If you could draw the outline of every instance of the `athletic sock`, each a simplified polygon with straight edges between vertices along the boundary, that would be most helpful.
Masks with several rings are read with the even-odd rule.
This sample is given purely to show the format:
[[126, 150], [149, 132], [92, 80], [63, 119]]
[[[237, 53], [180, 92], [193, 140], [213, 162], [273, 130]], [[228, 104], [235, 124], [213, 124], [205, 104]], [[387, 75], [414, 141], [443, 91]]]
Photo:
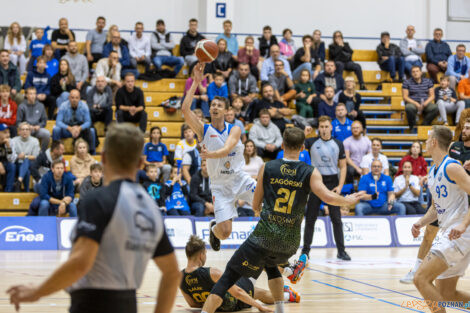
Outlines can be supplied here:
[[288, 292], [284, 292], [284, 301], [288, 302], [290, 298], [290, 294]]
[[422, 262], [422, 260], [418, 258], [416, 261], [416, 262], [412, 270], [412, 272], [416, 272], [421, 264]]
[[[211, 227], [211, 231], [214, 232], [214, 229], [217, 224], [216, 224]], [[201, 313], [203, 313], [202, 311]]]
[[276, 305], [275, 309], [275, 313], [284, 313], [284, 302], [282, 301], [276, 301], [275, 304]]
[[293, 271], [291, 267], [289, 266], [288, 266], [283, 269], [283, 273], [282, 274], [287, 277], [293, 274]]

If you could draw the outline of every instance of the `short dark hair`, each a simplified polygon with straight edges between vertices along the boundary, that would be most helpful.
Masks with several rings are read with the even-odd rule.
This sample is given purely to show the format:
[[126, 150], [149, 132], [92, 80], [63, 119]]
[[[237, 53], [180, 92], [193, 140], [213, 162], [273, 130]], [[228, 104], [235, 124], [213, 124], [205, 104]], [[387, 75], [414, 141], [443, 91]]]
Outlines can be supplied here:
[[97, 162], [98, 163], [94, 163], [90, 165], [90, 172], [92, 172], [96, 170], [103, 171], [103, 168], [101, 163]]
[[213, 74], [214, 78], [216, 77], [220, 77], [224, 78], [223, 74], [221, 72], [217, 72]]
[[274, 61], [274, 65], [275, 64], [279, 62], [282, 63], [283, 67], [284, 65], [284, 63], [282, 59], [278, 59]]
[[183, 135], [185, 131], [189, 129], [191, 129], [191, 127], [187, 124], [183, 124], [182, 129], [182, 131]]
[[382, 146], [382, 140], [380, 138], [376, 137], [375, 137], [371, 139], [371, 142], [378, 141]]
[[249, 64], [245, 62], [241, 62], [237, 65], [240, 66], [249, 66]]
[[310, 35], [305, 35], [302, 37], [302, 41], [303, 43], [306, 39], [310, 39], [313, 43], [313, 37]]
[[56, 149], [62, 145], [64, 144], [59, 140], [54, 140], [53, 142], [52, 140], [51, 149], [50, 147], [51, 151], [52, 151]]
[[51, 169], [53, 169], [56, 165], [61, 164], [65, 167], [65, 165], [62, 159], [56, 159], [52, 161], [51, 164]]
[[226, 111], [230, 106], [230, 102], [228, 98], [223, 97], [219, 96], [215, 96], [212, 101], [214, 101], [215, 100], [224, 102], [225, 106]]
[[268, 25], [267, 25], [263, 27], [263, 31], [268, 30], [270, 30], [271, 32], [272, 28]]
[[463, 44], [459, 44], [456, 46], [456, 50], [459, 48], [464, 48], [466, 51], [466, 46]]
[[415, 65], [414, 64], [411, 68], [411, 72], [414, 68], [418, 68], [421, 72], [421, 66]]
[[346, 104], [341, 102], [337, 104], [336, 107], [338, 107], [342, 106], [346, 108]]
[[324, 115], [322, 117], [321, 115], [318, 119], [318, 124], [319, 124], [323, 122], [328, 121], [331, 125], [332, 120], [330, 116]]
[[198, 20], [195, 18], [191, 18], [189, 21], [189, 23], [194, 22], [198, 23]]
[[287, 28], [285, 28], [282, 33], [283, 37], [287, 32], [290, 32], [292, 34], [293, 33], [291, 29]]
[[150, 131], [150, 135], [154, 130], [158, 129], [160, 131], [160, 135], [162, 133], [161, 130], [162, 129], [158, 126], [155, 126], [151, 127]]
[[0, 54], [4, 52], [5, 52], [9, 54], [9, 51], [5, 49], [1, 49], [0, 52]]
[[144, 26], [142, 25], [144, 25], [143, 22], [139, 21], [135, 23], [135, 26], [140, 25]]
[[37, 91], [35, 87], [33, 86], [31, 86], [29, 87], [25, 90], [26, 95], [29, 91]]
[[259, 117], [261, 117], [263, 115], [268, 115], [270, 116], [269, 110], [267, 109], [261, 109], [259, 112]]
[[102, 20], [106, 21], [106, 18], [102, 16], [97, 17], [97, 20], [95, 21]]
[[433, 133], [432, 137], [436, 139], [440, 148], [446, 151], [447, 151], [452, 141], [453, 136], [452, 131], [448, 128], [444, 126], [436, 125], [435, 124], [432, 128]]
[[439, 31], [443, 33], [443, 30], [440, 28], [435, 28], [433, 31], [433, 33], [437, 31]]
[[228, 19], [224, 21], [223, 24], [223, 25], [228, 24], [232, 25], [232, 21]]
[[165, 24], [164, 20], [160, 19], [159, 18], [156, 22], [156, 25], [165, 25]]
[[283, 140], [284, 148], [290, 150], [299, 150], [301, 149], [303, 145], [305, 140], [305, 136], [304, 132], [300, 129], [296, 127], [290, 127], [286, 128], [283, 134]]
[[205, 244], [205, 243], [201, 238], [196, 235], [191, 235], [185, 247], [185, 252], [187, 257], [190, 258], [203, 251], [206, 249]]
[[386, 36], [390, 37], [390, 33], [386, 31], [382, 32], [380, 36], [381, 38], [381, 39], [385, 36]]
[[126, 78], [127, 77], [131, 76], [134, 77], [134, 80], [136, 78], [135, 74], [132, 72], [128, 72], [124, 75], [124, 81]]

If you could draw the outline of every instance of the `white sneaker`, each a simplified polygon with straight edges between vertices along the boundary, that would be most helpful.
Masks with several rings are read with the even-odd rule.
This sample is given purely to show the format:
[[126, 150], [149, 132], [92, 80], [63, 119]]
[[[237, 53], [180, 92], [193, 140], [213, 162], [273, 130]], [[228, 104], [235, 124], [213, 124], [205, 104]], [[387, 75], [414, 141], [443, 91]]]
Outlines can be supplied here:
[[413, 284], [414, 274], [415, 274], [414, 272], [410, 270], [404, 277], [400, 279], [400, 283], [407, 284]]

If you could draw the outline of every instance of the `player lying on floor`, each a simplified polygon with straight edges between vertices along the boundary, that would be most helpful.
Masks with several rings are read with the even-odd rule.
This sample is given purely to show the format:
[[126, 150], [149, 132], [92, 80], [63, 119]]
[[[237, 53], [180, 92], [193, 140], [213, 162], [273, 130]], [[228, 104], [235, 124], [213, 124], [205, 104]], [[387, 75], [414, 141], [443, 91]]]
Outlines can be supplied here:
[[[205, 242], [197, 236], [191, 235], [185, 249], [188, 260], [187, 267], [182, 270], [183, 278], [180, 288], [185, 299], [189, 306], [193, 308], [202, 308], [207, 297], [215, 284], [223, 274], [219, 269], [212, 267], [204, 267], [206, 260], [206, 253]], [[253, 286], [256, 280], [242, 277], [228, 290], [223, 299], [222, 305], [217, 308], [217, 311], [228, 312], [239, 311], [247, 308], [254, 307], [263, 312], [271, 312], [272, 310], [264, 306], [255, 300], [259, 300], [265, 304], [274, 304], [274, 299], [270, 291]], [[300, 302], [300, 296], [288, 286], [284, 286], [284, 300], [290, 302]]]

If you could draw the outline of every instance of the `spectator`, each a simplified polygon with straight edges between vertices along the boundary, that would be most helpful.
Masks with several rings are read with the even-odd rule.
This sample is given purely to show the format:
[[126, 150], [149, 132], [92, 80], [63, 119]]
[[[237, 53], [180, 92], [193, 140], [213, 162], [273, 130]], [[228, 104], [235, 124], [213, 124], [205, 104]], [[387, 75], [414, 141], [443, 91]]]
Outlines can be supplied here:
[[11, 146], [13, 153], [17, 156], [15, 164], [15, 177], [17, 174], [17, 182], [15, 185], [15, 191], [19, 192], [21, 189], [21, 185], [23, 184], [25, 192], [29, 192], [30, 166], [30, 162], [36, 159], [40, 152], [39, 141], [35, 138], [31, 136], [31, 128], [29, 124], [25, 122], [21, 122], [18, 127], [19, 132], [19, 136], [14, 137], [11, 141]]
[[456, 48], [456, 55], [450, 55], [447, 61], [448, 66], [445, 74], [449, 77], [450, 81], [450, 88], [454, 90], [460, 80], [468, 78], [468, 72], [470, 69], [470, 59], [465, 55], [466, 49], [465, 45], [459, 44]]
[[175, 46], [170, 33], [166, 31], [165, 24], [163, 20], [159, 19], [156, 24], [156, 31], [152, 33], [150, 40], [151, 41], [152, 59], [153, 63], [159, 71], [163, 65], [174, 66], [174, 75], [176, 76], [180, 71], [184, 64], [184, 57], [178, 57], [173, 55], [173, 50]]
[[[49, 26], [45, 30], [41, 28], [35, 28], [34, 32], [36, 39], [31, 40], [30, 45], [29, 43], [30, 57], [27, 66], [27, 71], [32, 71], [36, 60], [39, 56], [43, 55], [43, 50], [46, 45], [50, 45], [50, 41], [47, 37], [47, 31], [49, 30]], [[53, 51], [51, 47], [52, 54], [51, 54], [53, 57]], [[51, 77], [54, 75], [49, 73]]]
[[249, 174], [252, 178], [257, 179], [259, 172], [260, 168], [262, 167], [264, 163], [263, 159], [259, 156], [257, 154], [257, 148], [253, 140], [250, 139], [245, 142], [244, 156], [245, 160], [245, 166], [243, 167], [243, 171]]
[[10, 97], [11, 92], [9, 85], [0, 85], [0, 103], [1, 101], [0, 110], [0, 124], [6, 124], [9, 129], [10, 135], [12, 137], [16, 136], [17, 109], [17, 105]]
[[189, 29], [186, 34], [182, 38], [180, 44], [180, 56], [184, 57], [185, 61], [188, 65], [191, 68], [198, 60], [195, 54], [195, 50], [196, 44], [201, 40], [206, 38], [197, 31], [198, 25], [198, 19], [192, 18], [189, 22]]
[[269, 79], [269, 75], [273, 74], [275, 71], [275, 61], [279, 59], [280, 60], [284, 63], [284, 70], [288, 76], [292, 79], [292, 75], [289, 62], [280, 56], [280, 51], [279, 46], [276, 44], [271, 46], [270, 51], [270, 57], [269, 57], [263, 61], [260, 77], [261, 81], [268, 81]]
[[344, 88], [344, 81], [342, 76], [335, 72], [336, 68], [334, 61], [329, 60], [325, 64], [325, 69], [323, 73], [321, 73], [315, 78], [314, 83], [317, 94], [322, 100], [326, 100], [324, 93], [326, 87], [333, 87], [335, 95], [340, 93]]
[[425, 53], [425, 46], [423, 42], [414, 38], [415, 31], [415, 27], [412, 25], [408, 25], [406, 29], [406, 36], [402, 39], [401, 39], [399, 44], [401, 52], [404, 57], [405, 64], [404, 65], [406, 74], [411, 76], [411, 67], [416, 65], [421, 68], [423, 65], [421, 55]]
[[112, 108], [113, 102], [113, 94], [110, 86], [108, 86], [106, 80], [104, 76], [98, 76], [95, 81], [95, 85], [88, 91], [87, 96], [87, 104], [89, 109], [92, 125], [99, 121], [104, 123], [106, 128], [112, 121], [113, 117], [113, 112]]
[[[67, 101], [69, 97], [70, 92], [76, 88], [76, 83], [75, 78], [70, 68], [69, 63], [65, 58], [60, 61], [59, 72], [51, 78], [51, 95], [56, 98], [56, 102], [57, 108], [60, 108], [61, 104]], [[55, 108], [49, 106], [48, 111], [48, 115], [49, 119], [52, 119], [54, 112]]]
[[446, 76], [441, 79], [439, 88], [438, 86], [434, 91], [435, 95], [435, 101], [438, 107], [440, 117], [446, 126], [448, 126], [447, 113], [456, 113], [455, 117], [455, 121], [459, 121], [461, 113], [465, 108], [465, 101], [457, 101], [457, 96], [455, 90], [449, 87], [450, 81], [449, 77]]
[[137, 22], [135, 25], [135, 33], [131, 37], [129, 41], [129, 51], [131, 59], [131, 67], [136, 68], [138, 64], [144, 64], [146, 69], [150, 66], [151, 62], [151, 51], [150, 38], [143, 35], [144, 27], [143, 22]]
[[337, 102], [335, 101], [334, 100], [334, 91], [333, 87], [329, 86], [324, 89], [324, 95], [325, 99], [322, 99], [318, 106], [318, 115], [321, 116], [325, 115], [330, 117], [331, 119], [335, 119], [335, 114]]
[[283, 39], [279, 42], [280, 51], [281, 55], [282, 56], [288, 60], [292, 60], [294, 56], [296, 51], [295, 42], [292, 38], [292, 32], [290, 29], [286, 28], [285, 30], [284, 28], [282, 35], [283, 35]]
[[395, 200], [394, 190], [391, 177], [383, 174], [382, 165], [378, 159], [372, 162], [372, 171], [360, 178], [358, 190], [367, 192], [363, 197], [364, 200], [357, 204], [355, 209], [356, 213], [356, 216], [361, 216], [373, 214], [386, 215], [394, 214], [401, 215], [406, 215], [406, 207], [401, 203]]
[[112, 89], [117, 89], [122, 87], [121, 78], [121, 65], [119, 62], [119, 57], [117, 51], [112, 51], [107, 58], [103, 58], [98, 61], [97, 65], [92, 77], [91, 81], [91, 85], [95, 87], [97, 78], [98, 77], [102, 76]]
[[403, 164], [406, 162], [410, 162], [412, 166], [412, 174], [418, 177], [420, 185], [423, 186], [427, 180], [428, 171], [427, 170], [427, 163], [422, 154], [422, 148], [421, 144], [417, 141], [412, 143], [412, 144], [407, 154], [400, 161], [398, 167], [398, 171], [396, 177], [403, 174]]
[[302, 39], [303, 46], [297, 50], [293, 59], [294, 69], [293, 76], [295, 80], [299, 80], [300, 74], [303, 70], [308, 70], [311, 74], [313, 80], [317, 77], [321, 69], [321, 62], [313, 47], [313, 39], [310, 35], [305, 35]]
[[3, 192], [13, 192], [14, 188], [15, 175], [16, 173], [14, 162], [15, 162], [17, 157], [12, 148], [8, 132], [8, 128], [6, 124], [0, 124], [0, 176], [4, 176], [5, 178], [1, 180], [3, 185]]
[[389, 176], [389, 164], [388, 159], [385, 155], [381, 153], [382, 147], [382, 143], [381, 139], [377, 138], [373, 138], [371, 141], [371, 152], [363, 156], [361, 161], [360, 166], [362, 170], [362, 175], [368, 174], [371, 170], [373, 161], [378, 160], [381, 162], [382, 173]]
[[356, 90], [356, 84], [353, 77], [349, 76], [345, 78], [345, 89], [339, 93], [338, 100], [339, 103], [343, 103], [346, 105], [347, 113], [347, 117], [355, 122], [356, 120], [360, 121], [364, 129], [366, 128], [366, 119], [360, 107], [362, 101], [362, 97]]
[[144, 146], [145, 164], [146, 165], [154, 164], [159, 172], [158, 177], [162, 176], [164, 182], [169, 179], [171, 171], [171, 165], [167, 164], [167, 160], [169, 153], [167, 147], [164, 143], [161, 142], [161, 138], [162, 136], [160, 127], [155, 126], [150, 129], [150, 141]]
[[82, 94], [85, 92], [84, 87], [89, 75], [89, 71], [87, 59], [84, 55], [78, 53], [78, 49], [76, 41], [70, 41], [68, 44], [68, 52], [62, 57], [69, 62], [70, 69], [75, 78], [76, 82], [76, 87]]
[[352, 122], [347, 116], [347, 112], [345, 103], [339, 103], [336, 107], [335, 116], [336, 117], [332, 122], [332, 137], [337, 139], [342, 142], [348, 137], [352, 136], [351, 125], [352, 127]]
[[[191, 107], [191, 110], [195, 110], [196, 108], [201, 109], [205, 117], [209, 117], [210, 116], [208, 100], [207, 91], [208, 81], [207, 83], [207, 78], [203, 78], [205, 79], [199, 84], [197, 89], [196, 89]], [[184, 93], [183, 98], [186, 96], [187, 91], [191, 88], [193, 81], [194, 74], [191, 68], [190, 77], [186, 80]]]
[[238, 119], [236, 118], [234, 108], [231, 106], [230, 106], [225, 115], [225, 121], [231, 125], [240, 127], [241, 131], [241, 139], [242, 143], [245, 143], [247, 138], [246, 131], [245, 133], [244, 123]]
[[449, 46], [446, 42], [442, 41], [443, 33], [442, 29], [436, 28], [433, 33], [433, 40], [428, 42], [425, 49], [427, 66], [427, 70], [432, 79], [434, 83], [438, 83], [437, 74], [440, 72], [446, 72], [448, 66], [447, 61], [452, 54], [451, 50]]
[[[467, 78], [460, 80], [460, 81], [457, 88], [459, 98], [459, 102], [463, 102], [465, 106], [465, 108], [470, 108], [470, 79], [468, 76]], [[456, 125], [457, 123], [460, 120], [456, 120]]]
[[[380, 69], [384, 71], [389, 72], [392, 80], [396, 82], [402, 82], [404, 73], [405, 66], [405, 62], [401, 52], [400, 47], [390, 42], [390, 34], [387, 32], [381, 32], [381, 43], [377, 46], [376, 50], [378, 57], [378, 62]], [[396, 72], [398, 69], [398, 81], [396, 78]]]
[[188, 151], [184, 153], [182, 161], [182, 166], [181, 170], [182, 174], [182, 178], [189, 184], [191, 183], [191, 179], [193, 175], [195, 175], [200, 168], [201, 165], [200, 148], [198, 145], [196, 148]]
[[51, 37], [51, 44], [54, 51], [55, 58], [59, 60], [65, 55], [68, 50], [68, 45], [70, 41], [75, 41], [75, 36], [74, 32], [69, 29], [68, 24], [68, 20], [65, 18], [61, 18], [59, 21], [59, 29], [53, 30]]
[[210, 104], [215, 97], [219, 97], [228, 98], [228, 88], [226, 83], [225, 82], [223, 73], [217, 72], [214, 75], [214, 80], [207, 88], [207, 94], [209, 102]]
[[300, 74], [300, 82], [296, 83], [294, 87], [296, 92], [296, 108], [299, 115], [306, 118], [312, 118], [317, 110], [318, 114], [318, 102], [319, 98], [316, 96], [315, 87], [311, 79], [311, 73], [308, 69], [303, 69]]
[[[119, 29], [117, 25], [113, 24], [108, 29], [106, 36], [106, 41], [104, 45], [106, 46], [107, 44], [112, 42], [113, 33], [116, 31], [119, 31]], [[126, 47], [127, 49], [128, 47], [128, 43], [125, 39], [121, 38], [120, 39], [120, 43]], [[103, 55], [104, 57], [104, 53], [103, 51]]]
[[41, 151], [45, 151], [48, 147], [50, 139], [50, 132], [46, 129], [47, 117], [44, 105], [37, 100], [35, 87], [30, 87], [26, 89], [26, 98], [19, 106], [17, 112], [17, 125], [20, 125], [22, 123], [27, 123], [30, 127], [31, 135], [35, 137], [41, 141]]
[[268, 76], [269, 82], [274, 88], [275, 96], [277, 100], [282, 102], [286, 105], [291, 100], [295, 98], [296, 92], [294, 88], [294, 83], [284, 69], [284, 63], [279, 59], [274, 61], [275, 65], [275, 69], [274, 73]]
[[85, 178], [80, 185], [79, 193], [80, 197], [80, 199], [83, 199], [88, 192], [94, 189], [101, 187], [103, 184], [103, 169], [101, 163], [94, 163], [90, 165], [90, 175]]
[[191, 215], [190, 209], [186, 199], [189, 195], [187, 182], [181, 179], [181, 173], [178, 174], [178, 168], [173, 166], [170, 178], [167, 182], [163, 185], [161, 195], [165, 200], [166, 214], [171, 216], [174, 215], [181, 215], [179, 216]]
[[410, 215], [419, 214], [425, 214], [426, 210], [421, 204], [419, 200], [419, 196], [421, 192], [421, 188], [419, 182], [419, 178], [411, 173], [413, 168], [410, 161], [403, 162], [403, 175], [395, 177], [395, 181], [393, 183], [393, 188], [395, 192], [395, 198], [399, 200], [405, 206], [406, 210], [406, 214]]
[[361, 162], [365, 155], [371, 152], [371, 142], [368, 137], [363, 135], [363, 129], [362, 124], [358, 121], [354, 121], [351, 127], [352, 132], [352, 136], [345, 139], [343, 144], [345, 149], [346, 159], [348, 165], [347, 170], [347, 182], [352, 181], [353, 177], [356, 176], [362, 175]]
[[275, 159], [279, 150], [280, 150], [282, 142], [282, 137], [281, 133], [279, 129], [275, 124], [271, 122], [270, 112], [266, 109], [262, 109], [259, 114], [259, 119], [255, 120], [254, 124], [250, 130], [250, 139], [254, 142], [257, 149], [257, 153], [260, 157], [264, 158]]
[[121, 65], [121, 76], [123, 77], [129, 72], [133, 73], [135, 77], [138, 77], [139, 72], [134, 68], [132, 66], [128, 47], [121, 38], [119, 31], [113, 31], [111, 34], [111, 41], [104, 46], [103, 51], [103, 57], [108, 57], [112, 51], [118, 51], [119, 61]]
[[212, 195], [209, 182], [209, 176], [208, 176], [206, 160], [201, 160], [201, 169], [197, 173], [192, 176], [190, 186], [190, 193], [191, 211], [192, 215], [198, 217], [202, 217], [214, 213], [214, 206], [212, 202]]
[[124, 78], [124, 86], [118, 89], [115, 97], [116, 111], [116, 118], [118, 123], [126, 122], [135, 123], [139, 123], [139, 126], [143, 133], [145, 133], [147, 126], [147, 114], [145, 110], [144, 96], [142, 90], [135, 86], [135, 76], [131, 73], [127, 73]]
[[37, 99], [45, 105], [45, 106], [54, 110], [56, 106], [56, 100], [51, 94], [51, 77], [46, 71], [46, 58], [43, 56], [39, 56], [37, 59], [37, 63], [35, 69], [28, 73], [26, 78], [25, 83], [23, 88], [26, 90], [30, 87], [35, 87], [37, 94]]
[[403, 99], [406, 104], [405, 106], [405, 110], [410, 130], [413, 129], [416, 122], [416, 116], [423, 113], [423, 125], [430, 125], [439, 112], [437, 104], [433, 102], [434, 100], [434, 86], [432, 81], [427, 78], [423, 78], [421, 70], [419, 66], [413, 66], [411, 72], [412, 77], [404, 82], [402, 88]]
[[0, 50], [0, 85], [7, 85], [11, 88], [10, 93], [11, 98], [17, 103], [22, 103], [23, 97], [20, 92], [21, 87], [20, 74], [17, 68], [10, 60], [9, 52], [6, 50]]
[[41, 199], [38, 214], [40, 216], [46, 216], [53, 215], [64, 216], [68, 212], [70, 217], [77, 217], [77, 209], [75, 203], [73, 202], [74, 196], [74, 189], [72, 177], [64, 173], [65, 169], [63, 162], [60, 160], [56, 160], [52, 162], [51, 169], [41, 180], [39, 194]]
[[60, 107], [57, 115], [56, 124], [53, 129], [53, 135], [52, 133], [53, 140], [59, 140], [65, 138], [73, 138], [75, 142], [79, 137], [84, 139], [89, 144], [90, 152], [91, 154], [95, 154], [95, 130], [92, 128], [90, 115], [87, 104], [86, 104], [80, 100], [80, 93], [77, 89], [70, 91], [69, 100], [63, 103]]
[[263, 27], [263, 32], [262, 37], [258, 38], [259, 43], [259, 47], [258, 48], [260, 52], [260, 56], [263, 60], [269, 58], [271, 53], [272, 53], [271, 48], [273, 45], [277, 45], [278, 43], [277, 39], [276, 37], [272, 35], [272, 31], [271, 27], [268, 25]]
[[208, 71], [213, 74], [217, 73], [221, 73], [226, 81], [231, 73], [233, 69], [233, 57], [232, 53], [227, 50], [227, 42], [222, 37], [217, 43], [219, 50], [217, 58], [212, 62], [209, 65]]
[[333, 43], [329, 45], [329, 60], [334, 60], [336, 67], [336, 72], [342, 76], [343, 74], [343, 70], [352, 71], [354, 72], [359, 82], [360, 88], [362, 90], [366, 90], [363, 78], [362, 68], [359, 64], [352, 61], [353, 50], [350, 47], [348, 43], [343, 41], [343, 34], [339, 31], [335, 31], [333, 34]]
[[161, 182], [158, 178], [158, 169], [156, 164], [148, 164], [146, 167], [146, 174], [142, 183], [143, 188], [147, 191], [151, 198], [154, 199], [160, 208], [161, 211], [165, 212], [167, 210], [164, 206], [164, 200], [161, 193], [162, 191], [162, 186], [163, 186]]
[[323, 68], [325, 61], [326, 54], [325, 51], [325, 45], [323, 41], [321, 39], [321, 31], [317, 29], [313, 31], [313, 42], [312, 46], [315, 52], [315, 56], [316, 54], [320, 60], [321, 68]]
[[[42, 54], [46, 59], [46, 71], [52, 78], [59, 70], [59, 62], [54, 56], [54, 51], [51, 45], [50, 44], [46, 44], [43, 49]], [[34, 60], [34, 66], [36, 66], [37, 60]]]
[[65, 162], [63, 158], [64, 151], [65, 151], [63, 143], [60, 141], [52, 141], [51, 147], [45, 151], [41, 151], [37, 158], [31, 162], [31, 168], [30, 166], [31, 175], [37, 183], [39, 182], [42, 176], [50, 170], [52, 162], [59, 160], [64, 163], [65, 167]]
[[271, 117], [271, 121], [277, 126], [282, 134], [284, 130], [288, 121], [285, 117], [293, 114], [293, 110], [286, 108], [282, 102], [275, 100], [274, 95], [274, 90], [272, 86], [268, 83], [263, 85], [261, 91], [262, 95], [262, 99], [254, 101], [250, 106], [247, 111], [247, 115], [252, 123], [255, 118], [259, 117], [259, 112], [263, 109], [268, 109]]
[[229, 89], [231, 96], [232, 100], [239, 96], [245, 106], [253, 101], [257, 96], [258, 91], [256, 78], [250, 73], [250, 68], [248, 63], [239, 63], [237, 71], [233, 71], [228, 81]]
[[80, 185], [86, 177], [90, 175], [90, 166], [97, 161], [88, 153], [89, 149], [87, 142], [81, 138], [75, 141], [74, 148], [74, 154], [70, 161], [70, 168], [71, 172], [76, 178], [73, 185]]
[[260, 59], [260, 51], [254, 47], [254, 38], [251, 36], [247, 36], [245, 39], [245, 46], [239, 49], [237, 54], [239, 63], [245, 63], [249, 64], [251, 73], [257, 80], [259, 78], [259, 74], [258, 63]]
[[219, 42], [220, 39], [224, 39], [226, 42], [228, 51], [232, 54], [235, 59], [237, 57], [238, 49], [238, 43], [237, 38], [236, 36], [231, 34], [232, 28], [232, 22], [229, 20], [225, 20], [223, 23], [224, 33], [218, 35], [215, 41]]
[[18, 22], [13, 22], [8, 29], [4, 44], [4, 49], [8, 50], [10, 56], [10, 60], [14, 65], [18, 67], [20, 75], [26, 71], [26, 60], [25, 56], [26, 46], [26, 41], [22, 33], [22, 30]]
[[103, 16], [99, 16], [96, 21], [96, 28], [89, 31], [86, 36], [86, 56], [88, 61], [88, 65], [91, 70], [92, 64], [98, 62], [103, 56], [103, 50], [106, 40], [107, 35], [104, 29], [106, 24], [106, 20]]
[[[311, 159], [308, 151], [304, 149], [304, 150], [301, 151], [299, 155], [299, 161], [305, 162], [306, 164], [311, 165]], [[284, 150], [280, 150], [277, 155], [276, 159], [280, 159], [284, 158]]]
[[176, 162], [178, 169], [179, 167], [180, 170], [183, 159], [184, 154], [192, 150], [196, 149], [197, 143], [195, 136], [195, 134], [191, 128], [187, 124], [183, 124], [182, 133], [184, 137], [183, 139], [179, 141], [176, 147], [174, 155], [174, 159]]

